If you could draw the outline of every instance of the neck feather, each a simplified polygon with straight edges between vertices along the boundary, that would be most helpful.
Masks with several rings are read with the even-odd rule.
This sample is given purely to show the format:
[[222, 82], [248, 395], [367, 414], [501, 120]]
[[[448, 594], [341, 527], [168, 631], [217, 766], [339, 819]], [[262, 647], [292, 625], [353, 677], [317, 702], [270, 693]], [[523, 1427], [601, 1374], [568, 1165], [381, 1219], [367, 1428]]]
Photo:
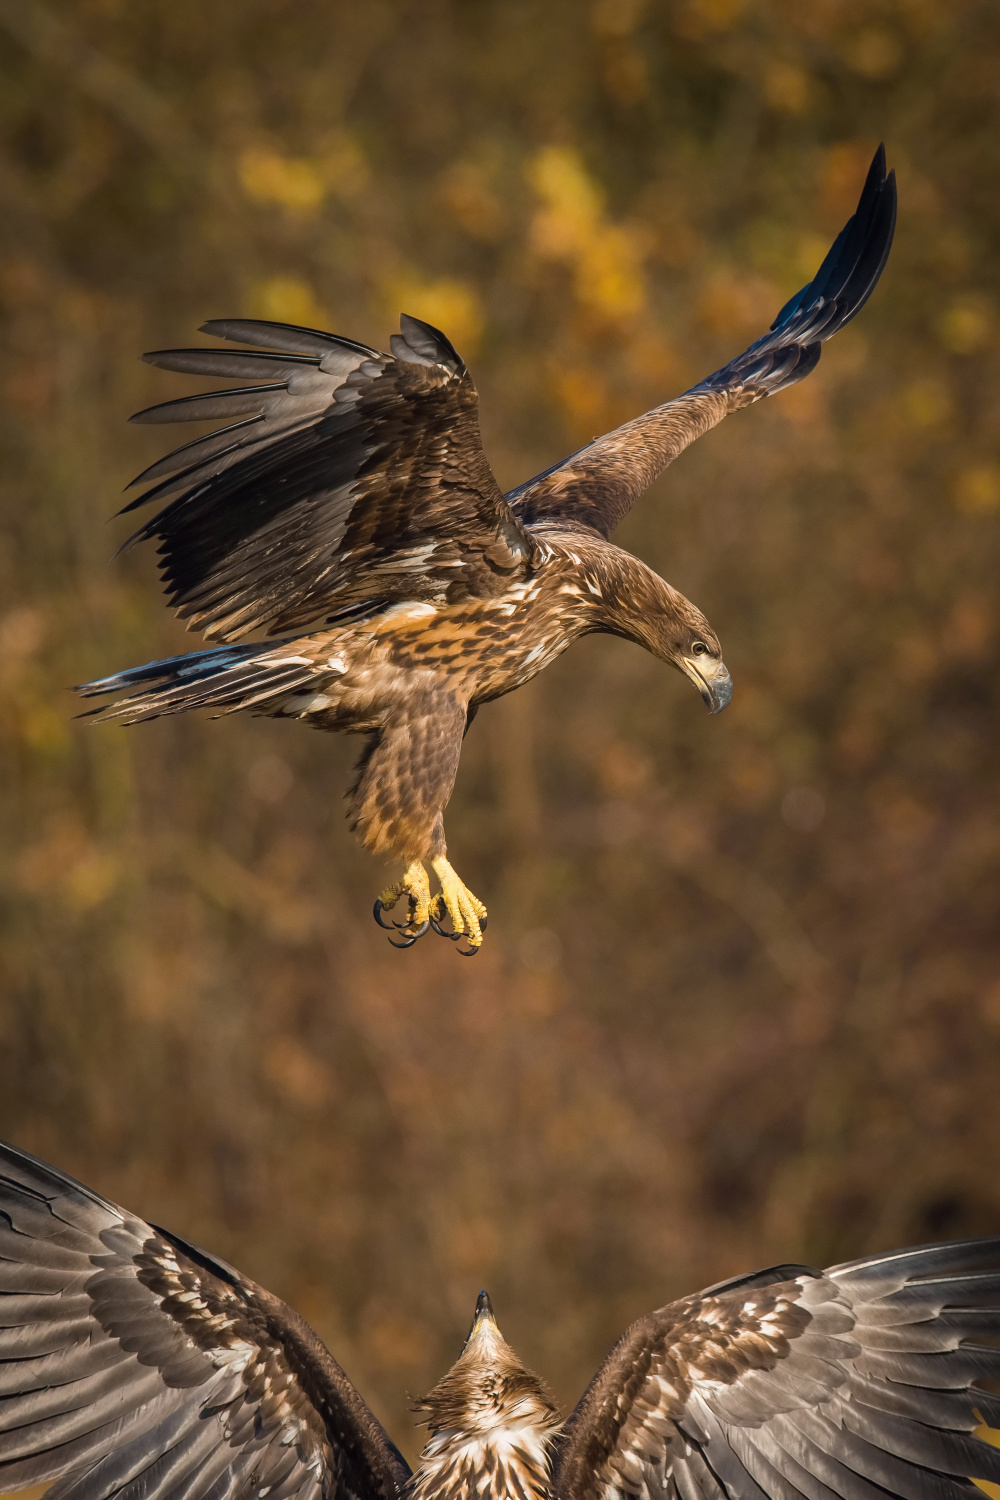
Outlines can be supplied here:
[[410, 1493], [414, 1500], [551, 1500], [548, 1450], [560, 1426], [552, 1412], [547, 1428], [536, 1421], [517, 1423], [473, 1434], [445, 1431], [435, 1434], [426, 1445], [413, 1480]]
[[663, 621], [675, 620], [701, 630], [707, 624], [700, 611], [675, 589], [638, 558], [609, 542], [578, 536], [560, 535], [557, 542], [572, 564], [571, 583], [585, 609], [588, 630], [611, 633], [632, 641], [659, 656]]
[[412, 1500], [550, 1500], [548, 1449], [562, 1423], [541, 1381], [521, 1365], [491, 1320], [476, 1328], [457, 1364], [418, 1406], [426, 1412], [430, 1434], [411, 1487]]

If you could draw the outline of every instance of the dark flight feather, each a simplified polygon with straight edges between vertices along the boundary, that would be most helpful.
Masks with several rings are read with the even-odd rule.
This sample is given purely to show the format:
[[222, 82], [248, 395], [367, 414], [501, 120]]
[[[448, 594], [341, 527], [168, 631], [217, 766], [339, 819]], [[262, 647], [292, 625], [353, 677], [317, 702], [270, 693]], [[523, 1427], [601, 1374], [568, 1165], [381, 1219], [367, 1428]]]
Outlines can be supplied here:
[[78, 687], [77, 692], [86, 697], [125, 692], [127, 696], [114, 705], [90, 711], [102, 721], [125, 717], [129, 722], [143, 722], [167, 713], [197, 708], [213, 708], [225, 713], [257, 708], [258, 713], [302, 690], [311, 696], [321, 691], [324, 679], [315, 662], [293, 654], [282, 657], [281, 648], [290, 642], [280, 640], [267, 643], [226, 646], [158, 661]]
[[896, 216], [895, 173], [886, 174], [885, 149], [880, 145], [873, 160], [856, 211], [837, 238], [814, 278], [784, 305], [766, 334], [733, 360], [682, 395], [604, 435], [510, 493], [505, 498], [526, 526], [546, 522], [583, 524], [607, 538], [658, 473], [696, 439], [730, 413], [796, 383], [812, 371], [820, 359], [821, 345], [854, 318], [869, 298], [885, 266], [893, 238]]
[[726, 1283], [651, 1314], [633, 1325], [609, 1356], [565, 1426], [553, 1473], [557, 1500], [654, 1500], [666, 1483], [684, 1500], [707, 1495], [703, 1477], [710, 1471], [733, 1500], [760, 1494], [774, 1500], [886, 1500], [974, 1500], [972, 1478], [1000, 1481], [1000, 1452], [973, 1435], [980, 1423], [1000, 1417], [1000, 1399], [972, 1382], [1000, 1379], [1000, 1349], [983, 1344], [1000, 1330], [1000, 1239], [917, 1249], [818, 1271], [788, 1266]]
[[[148, 409], [133, 419], [142, 422], [244, 418], [254, 425], [232, 424], [152, 465], [142, 478], [170, 477], [126, 509], [185, 485], [183, 493], [142, 527], [133, 540], [158, 538], [164, 579], [178, 612], [210, 636], [230, 641], [259, 628], [272, 633], [310, 623], [371, 596], [373, 573], [384, 599], [454, 600], [494, 596], [534, 551], [507, 508], [481, 450], [476, 389], [447, 338], [417, 320], [404, 317], [390, 357], [331, 336], [285, 328], [238, 321], [206, 323], [205, 330], [230, 338], [252, 337], [298, 353], [282, 381], [187, 397]], [[225, 351], [171, 351], [149, 355], [152, 362], [197, 373], [224, 369]], [[257, 355], [235, 355], [231, 373], [254, 366]]]
[[495, 596], [535, 553], [529, 530], [536, 524], [585, 525], [605, 538], [665, 464], [725, 415], [804, 378], [819, 360], [821, 344], [857, 315], [879, 279], [891, 246], [896, 214], [895, 179], [879, 146], [856, 208], [811, 282], [784, 305], [765, 337], [691, 390], [591, 443], [502, 498], [481, 448], [476, 391], [460, 357], [443, 333], [404, 315], [389, 355], [330, 333], [249, 319], [212, 320], [201, 326], [211, 336], [259, 346], [247, 350], [171, 349], [145, 355], [149, 362], [181, 373], [249, 380], [255, 384], [180, 398], [148, 408], [132, 418], [140, 424], [209, 419], [225, 424], [151, 464], [132, 484], [155, 483], [124, 509], [132, 510], [179, 490], [181, 494], [141, 527], [132, 540], [157, 539], [164, 581], [177, 612], [211, 637], [231, 641], [258, 629], [273, 633], [303, 627], [371, 596], [375, 580], [380, 599], [449, 603]]
[[225, 1264], [117, 1208], [58, 1171], [10, 1146], [0, 1144], [0, 1489], [52, 1482], [52, 1500], [103, 1500], [115, 1494], [133, 1500], [198, 1500], [251, 1493], [296, 1500], [398, 1500], [410, 1470], [335, 1361], [296, 1312]]

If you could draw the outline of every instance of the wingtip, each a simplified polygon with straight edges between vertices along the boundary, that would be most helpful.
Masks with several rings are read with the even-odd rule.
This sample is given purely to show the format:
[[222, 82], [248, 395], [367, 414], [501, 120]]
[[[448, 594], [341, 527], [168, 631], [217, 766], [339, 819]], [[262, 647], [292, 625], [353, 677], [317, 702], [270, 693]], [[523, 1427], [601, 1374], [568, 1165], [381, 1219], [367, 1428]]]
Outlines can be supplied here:
[[406, 347], [419, 357], [419, 361], [443, 366], [461, 375], [465, 368], [464, 362], [445, 334], [433, 325], [412, 315], [401, 312], [399, 320], [402, 340]]

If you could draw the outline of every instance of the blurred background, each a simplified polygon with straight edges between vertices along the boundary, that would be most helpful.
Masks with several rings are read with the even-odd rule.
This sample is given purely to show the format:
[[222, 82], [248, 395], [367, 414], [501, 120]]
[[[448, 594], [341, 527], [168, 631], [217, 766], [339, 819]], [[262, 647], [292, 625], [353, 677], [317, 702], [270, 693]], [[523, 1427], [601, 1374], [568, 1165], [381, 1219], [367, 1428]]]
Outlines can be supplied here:
[[[504, 1332], [568, 1404], [628, 1320], [682, 1292], [781, 1258], [826, 1263], [883, 1247], [1000, 1229], [1000, 789], [998, 783], [1000, 9], [984, 0], [234, 0], [0, 0], [0, 300], [3, 320], [0, 578], [0, 1133], [230, 1260], [296, 1305], [322, 1334], [410, 1456], [420, 1444], [406, 1407], [456, 1356], [480, 1285], [490, 1287]], [[342, 796], [360, 743], [252, 718], [174, 718], [128, 730], [77, 723], [70, 684], [199, 645], [165, 611], [150, 549], [113, 556], [130, 527], [110, 519], [126, 481], [163, 451], [164, 433], [124, 425], [129, 412], [192, 388], [137, 362], [142, 349], [185, 345], [205, 317], [248, 315], [309, 323], [385, 347], [402, 309], [441, 325], [468, 359], [481, 392], [486, 449], [508, 488], [603, 430], [684, 389], [747, 345], [814, 270], [854, 204], [879, 139], [899, 175], [900, 225], [883, 284], [806, 384], [730, 419], [671, 468], [617, 534], [709, 614], [737, 683], [731, 710], [712, 719], [683, 679], [620, 640], [584, 640], [527, 689], [483, 711], [467, 741], [448, 823], [451, 857], [490, 908], [490, 934], [473, 964], [433, 937], [400, 954], [370, 922], [371, 901], [387, 875], [347, 834]]]

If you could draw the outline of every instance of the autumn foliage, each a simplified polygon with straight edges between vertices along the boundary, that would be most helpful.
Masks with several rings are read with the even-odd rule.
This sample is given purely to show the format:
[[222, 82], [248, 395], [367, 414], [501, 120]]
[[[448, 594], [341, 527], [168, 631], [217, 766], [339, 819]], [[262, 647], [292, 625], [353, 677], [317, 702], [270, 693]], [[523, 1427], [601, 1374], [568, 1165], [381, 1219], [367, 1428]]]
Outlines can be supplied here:
[[[293, 1302], [315, 1325], [410, 1453], [406, 1393], [427, 1389], [453, 1356], [484, 1283], [507, 1336], [568, 1402], [628, 1320], [683, 1290], [774, 1260], [832, 1261], [876, 1248], [1000, 1227], [1000, 685], [999, 10], [987, 0], [242, 0], [22, 0], [0, 3], [0, 301], [3, 323], [0, 575], [0, 1133], [226, 1258]], [[123, 425], [129, 412], [182, 391], [137, 353], [187, 343], [205, 317], [249, 315], [315, 324], [385, 347], [401, 308], [441, 326], [469, 361], [481, 391], [486, 448], [505, 487], [710, 372], [758, 335], [819, 263], [883, 138], [900, 183], [897, 241], [878, 292], [802, 386], [734, 417], [682, 457], [617, 536], [707, 611], [737, 684], [731, 709], [711, 719], [683, 680], [620, 640], [586, 640], [528, 688], [482, 712], [468, 738], [447, 829], [456, 864], [491, 909], [487, 945], [473, 964], [433, 937], [394, 953], [368, 915], [383, 872], [353, 845], [340, 801], [357, 745], [284, 723], [186, 717], [126, 730], [78, 723], [68, 685], [196, 645], [163, 608], [152, 554], [114, 551], [129, 531], [109, 517], [125, 482], [162, 452], [162, 435]]]

